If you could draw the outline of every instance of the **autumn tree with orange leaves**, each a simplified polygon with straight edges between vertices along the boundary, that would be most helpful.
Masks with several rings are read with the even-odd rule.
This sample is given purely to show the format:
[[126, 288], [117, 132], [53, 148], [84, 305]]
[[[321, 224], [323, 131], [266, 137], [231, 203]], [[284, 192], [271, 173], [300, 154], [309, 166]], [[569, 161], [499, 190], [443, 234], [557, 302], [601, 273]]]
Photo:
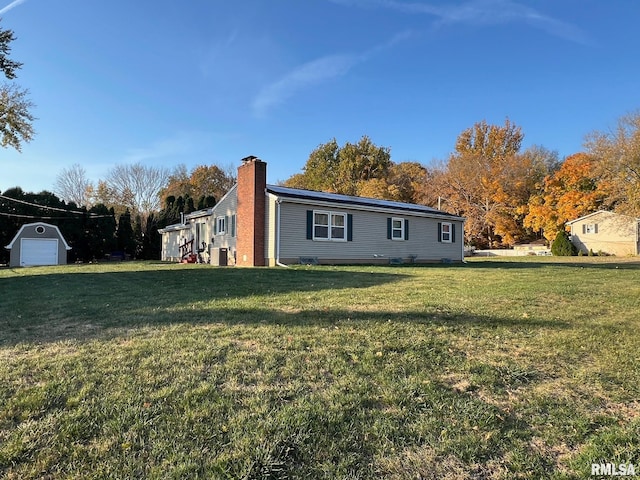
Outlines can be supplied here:
[[606, 183], [599, 181], [595, 158], [585, 153], [577, 153], [566, 158], [559, 169], [553, 174], [545, 178], [543, 190], [540, 194], [532, 196], [528, 204], [529, 211], [524, 220], [524, 225], [538, 232], [542, 232], [545, 238], [550, 241], [554, 239], [559, 231], [563, 230], [566, 222], [593, 212], [604, 206], [608, 196]]

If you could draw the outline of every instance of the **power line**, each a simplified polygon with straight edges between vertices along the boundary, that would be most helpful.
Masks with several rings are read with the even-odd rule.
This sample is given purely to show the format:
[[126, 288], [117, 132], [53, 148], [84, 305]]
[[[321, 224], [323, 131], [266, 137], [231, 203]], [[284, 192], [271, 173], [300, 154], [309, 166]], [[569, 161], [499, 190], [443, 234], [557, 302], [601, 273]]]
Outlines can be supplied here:
[[[98, 215], [87, 212], [80, 211], [74, 210], [67, 210], [55, 207], [47, 206], [21, 200], [10, 197], [0, 194], [0, 198], [13, 201], [18, 203], [43, 209], [46, 209], [65, 213], [69, 213], [83, 215], [87, 215], [91, 218], [101, 218], [110, 217], [113, 215]], [[46, 218], [44, 217], [35, 217], [25, 216], [25, 218]], [[46, 217], [49, 219], [54, 219], [54, 217]]]
[[[2, 216], [18, 218], [38, 219], [49, 220], [82, 220], [78, 217], [60, 217], [42, 216], [38, 216], [19, 214], [15, 214], [0, 212], [1, 217]], [[107, 218], [113, 218], [113, 215], [92, 215], [88, 217], [88, 219]]]

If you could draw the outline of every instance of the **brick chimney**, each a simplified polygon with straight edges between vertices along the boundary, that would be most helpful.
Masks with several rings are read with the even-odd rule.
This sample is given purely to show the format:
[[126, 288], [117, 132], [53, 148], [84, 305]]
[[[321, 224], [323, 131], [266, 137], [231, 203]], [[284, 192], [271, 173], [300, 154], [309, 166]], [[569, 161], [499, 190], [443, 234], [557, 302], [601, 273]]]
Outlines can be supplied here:
[[237, 186], [237, 232], [236, 265], [241, 266], [265, 266], [265, 215], [266, 163], [253, 155], [242, 159], [242, 164], [238, 167]]

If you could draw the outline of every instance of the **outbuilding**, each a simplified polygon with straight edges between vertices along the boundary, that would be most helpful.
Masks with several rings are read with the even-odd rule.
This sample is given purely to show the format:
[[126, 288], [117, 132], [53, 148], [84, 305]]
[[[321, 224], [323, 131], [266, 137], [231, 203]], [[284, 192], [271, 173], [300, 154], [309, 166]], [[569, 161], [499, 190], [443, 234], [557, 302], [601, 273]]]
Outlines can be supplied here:
[[41, 222], [37, 222], [23, 225], [8, 246], [4, 247], [10, 250], [10, 260], [9, 264], [11, 267], [24, 266], [34, 266], [59, 265], [67, 263], [67, 251], [72, 249], [70, 248], [57, 226]]

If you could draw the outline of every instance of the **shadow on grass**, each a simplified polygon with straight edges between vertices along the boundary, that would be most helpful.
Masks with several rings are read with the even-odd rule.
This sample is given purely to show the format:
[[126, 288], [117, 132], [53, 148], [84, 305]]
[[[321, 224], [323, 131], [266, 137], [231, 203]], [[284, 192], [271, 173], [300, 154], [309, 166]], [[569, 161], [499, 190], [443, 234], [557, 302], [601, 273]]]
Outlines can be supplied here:
[[522, 269], [531, 269], [553, 267], [587, 268], [602, 269], [615, 269], [640, 270], [640, 257], [628, 257], [623, 258], [615, 257], [504, 257], [497, 259], [493, 257], [488, 258], [472, 257], [464, 264], [468, 268]]
[[410, 311], [354, 311], [346, 309], [315, 310], [311, 309], [291, 311], [268, 308], [191, 308], [183, 305], [179, 310], [153, 309], [143, 307], [120, 310], [113, 316], [107, 315], [92, 319], [82, 316], [53, 320], [33, 318], [29, 320], [1, 321], [0, 347], [9, 347], [21, 344], [42, 344], [69, 340], [74, 341], [107, 340], [130, 334], [137, 329], [161, 328], [179, 325], [199, 326], [214, 325], [223, 327], [285, 327], [293, 333], [298, 330], [321, 327], [328, 328], [338, 327], [361, 328], [384, 324], [409, 324], [427, 329], [436, 326], [455, 328], [480, 327], [488, 329], [503, 328], [529, 331], [533, 329], [559, 330], [569, 328], [569, 324], [560, 320], [501, 318], [496, 316]]

